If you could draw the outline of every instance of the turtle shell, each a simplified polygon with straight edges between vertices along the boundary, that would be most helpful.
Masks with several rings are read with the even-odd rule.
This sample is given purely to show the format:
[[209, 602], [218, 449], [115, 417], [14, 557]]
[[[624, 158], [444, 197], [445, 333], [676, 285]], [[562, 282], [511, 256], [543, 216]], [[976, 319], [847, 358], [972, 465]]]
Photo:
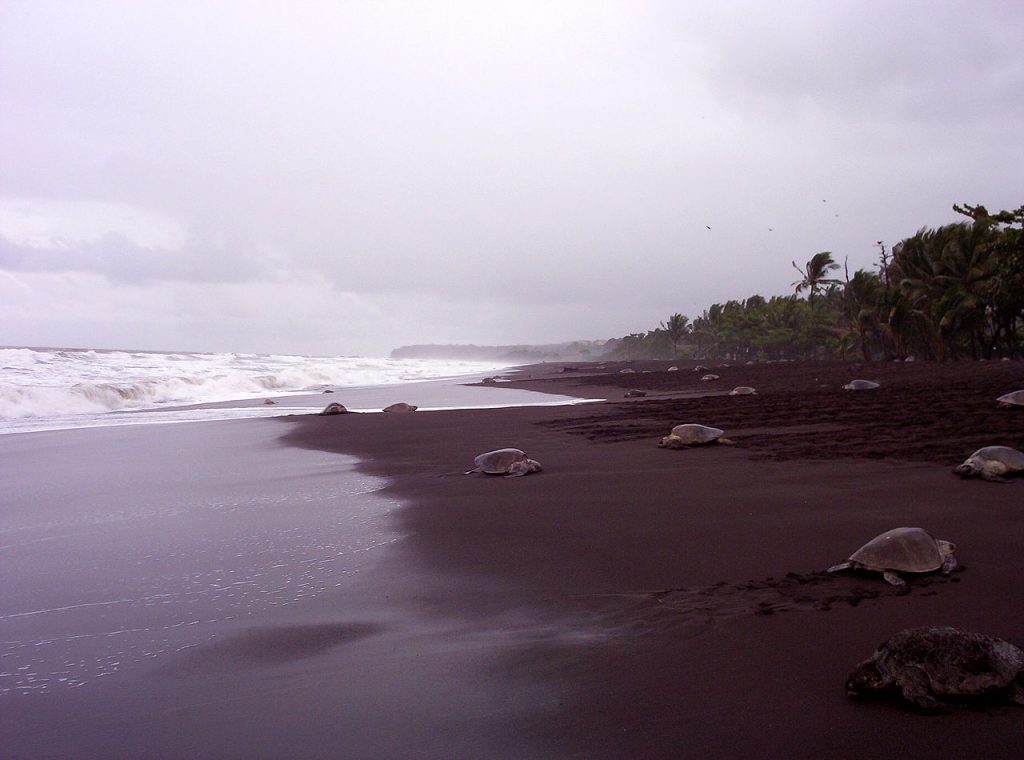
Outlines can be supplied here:
[[708, 443], [718, 439], [724, 434], [723, 430], [699, 424], [688, 423], [675, 426], [671, 431], [671, 435], [679, 438], [682, 444], [688, 445]]
[[872, 390], [880, 387], [878, 383], [872, 381], [859, 379], [854, 379], [846, 385], [842, 387], [847, 390]]
[[941, 568], [945, 558], [936, 539], [923, 529], [915, 527], [900, 527], [888, 531], [874, 538], [857, 550], [849, 559], [867, 569], [881, 571], [892, 570], [919, 573], [930, 572]]
[[741, 395], [756, 395], [756, 391], [754, 388], [747, 386], [737, 386], [728, 394], [732, 396]]
[[997, 401], [1000, 405], [1024, 407], [1024, 390], [1018, 390], [1004, 395], [998, 398]]
[[926, 674], [931, 689], [936, 694], [954, 696], [967, 696], [981, 694], [1010, 685], [1024, 666], [1024, 651], [1004, 640], [951, 627], [920, 627], [899, 632], [882, 645], [874, 657], [883, 661], [890, 674], [897, 680], [904, 670], [916, 669]]
[[529, 459], [523, 451], [516, 448], [503, 448], [478, 455], [474, 460], [475, 465], [483, 472], [489, 474], [506, 474], [514, 463]]
[[1000, 463], [1006, 468], [1006, 472], [1024, 471], [1024, 453], [1007, 446], [989, 446], [976, 451], [968, 458], [967, 462], [974, 461], [982, 463], [992, 461]]
[[398, 402], [382, 409], [385, 412], [409, 412], [416, 411], [418, 407], [417, 406], [408, 404], [404, 402]]

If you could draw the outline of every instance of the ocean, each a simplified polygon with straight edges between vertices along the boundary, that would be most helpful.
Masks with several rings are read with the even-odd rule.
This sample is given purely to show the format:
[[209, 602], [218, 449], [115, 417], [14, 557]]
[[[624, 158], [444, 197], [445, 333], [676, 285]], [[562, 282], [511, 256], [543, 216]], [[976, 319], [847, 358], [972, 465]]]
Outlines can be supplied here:
[[[349, 389], [381, 388], [395, 385], [492, 373], [507, 365], [483, 362], [225, 353], [196, 353], [11, 347], [0, 349], [0, 434], [152, 422], [170, 422], [282, 415], [296, 411], [283, 398]], [[261, 400], [261, 404], [225, 403]]]

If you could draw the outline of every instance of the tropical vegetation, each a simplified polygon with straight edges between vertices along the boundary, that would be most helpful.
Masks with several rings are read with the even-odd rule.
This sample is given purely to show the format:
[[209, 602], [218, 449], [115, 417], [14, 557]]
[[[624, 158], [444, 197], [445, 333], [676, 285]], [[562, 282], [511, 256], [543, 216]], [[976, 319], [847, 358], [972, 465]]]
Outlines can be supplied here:
[[837, 263], [830, 251], [815, 252], [804, 265], [792, 264], [799, 274], [792, 294], [767, 298], [759, 295], [713, 304], [693, 319], [676, 312], [655, 329], [609, 341], [609, 355], [616, 358], [773, 359], [834, 359], [854, 356], [868, 360], [1018, 358], [1024, 353], [1024, 207], [991, 214], [984, 206], [954, 205], [954, 210], [968, 219], [933, 229], [925, 228], [889, 248], [878, 240], [879, 262], [873, 270], [860, 269], [852, 274]]

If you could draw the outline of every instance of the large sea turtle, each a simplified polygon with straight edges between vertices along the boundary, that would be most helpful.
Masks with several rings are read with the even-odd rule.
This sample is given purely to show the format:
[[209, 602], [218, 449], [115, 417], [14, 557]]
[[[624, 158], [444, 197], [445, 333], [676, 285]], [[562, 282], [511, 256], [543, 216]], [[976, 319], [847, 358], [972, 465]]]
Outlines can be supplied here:
[[880, 387], [879, 383], [867, 380], [860, 379], [856, 379], [843, 386], [843, 390], [873, 390]]
[[705, 382], [714, 381], [720, 379], [719, 375], [711, 373], [702, 376], [700, 379]]
[[989, 446], [977, 450], [963, 463], [954, 468], [953, 472], [962, 477], [979, 477], [985, 480], [996, 482], [1005, 482], [1004, 475], [1024, 474], [1024, 453], [1008, 446]]
[[343, 414], [348, 412], [347, 408], [338, 402], [332, 402], [325, 407], [319, 414], [325, 416]]
[[748, 386], [738, 386], [728, 393], [730, 396], [745, 395], [756, 395], [757, 391], [753, 388]]
[[966, 698], [999, 696], [1024, 706], [1024, 650], [1004, 640], [951, 627], [926, 626], [900, 631], [878, 647], [872, 656], [855, 667], [846, 680], [847, 694], [852, 697], [861, 697], [898, 690], [906, 700], [923, 710], [930, 711], [938, 708], [942, 697]]
[[404, 402], [400, 402], [391, 405], [383, 409], [384, 412], [411, 412], [416, 411], [418, 407]]
[[624, 398], [638, 398], [647, 396], [647, 392], [637, 389], [631, 389], [624, 394]]
[[676, 449], [715, 443], [730, 445], [734, 442], [723, 437], [723, 430], [695, 423], [688, 423], [675, 426], [671, 431], [670, 435], [665, 437], [659, 442], [658, 447]]
[[1024, 390], [1013, 391], [998, 398], [997, 402], [1000, 407], [1006, 408], [1010, 408], [1014, 407], [1019, 408], [1024, 408]]
[[861, 547], [844, 562], [828, 568], [829, 573], [850, 569], [857, 569], [880, 572], [887, 582], [895, 586], [903, 586], [906, 582], [896, 573], [925, 573], [940, 570], [946, 575], [958, 566], [954, 554], [955, 544], [934, 538], [924, 529], [916, 527], [898, 527], [877, 536]]
[[541, 464], [535, 460], [529, 458], [522, 450], [515, 448], [504, 448], [478, 455], [474, 460], [476, 467], [465, 474], [469, 474], [478, 472], [486, 474], [512, 477], [521, 476], [542, 470]]

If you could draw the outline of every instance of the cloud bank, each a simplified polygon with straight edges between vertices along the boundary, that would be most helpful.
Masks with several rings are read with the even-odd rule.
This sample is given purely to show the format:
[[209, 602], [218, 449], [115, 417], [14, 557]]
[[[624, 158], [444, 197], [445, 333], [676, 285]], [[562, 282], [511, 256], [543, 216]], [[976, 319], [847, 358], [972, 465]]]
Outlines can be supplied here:
[[875, 240], [898, 241], [922, 226], [952, 221], [952, 202], [1019, 206], [1024, 150], [1018, 137], [1024, 118], [1024, 10], [1014, 3], [795, 3], [592, 3], [396, 3], [210, 4], [99, 2], [84, 5], [44, 2], [7, 3], [0, 16], [0, 295], [6, 344], [329, 353], [379, 353], [410, 342], [535, 342], [615, 336], [652, 327], [675, 310], [695, 314], [715, 300], [788, 291], [789, 263], [828, 249], [855, 268], [872, 266]]

